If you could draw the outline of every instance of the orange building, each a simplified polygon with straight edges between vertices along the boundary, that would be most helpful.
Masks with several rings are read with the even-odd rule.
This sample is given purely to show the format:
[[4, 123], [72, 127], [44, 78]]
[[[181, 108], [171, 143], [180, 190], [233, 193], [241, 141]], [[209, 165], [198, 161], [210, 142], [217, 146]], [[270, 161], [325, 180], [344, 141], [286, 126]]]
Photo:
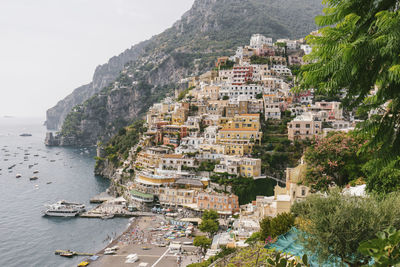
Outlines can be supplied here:
[[197, 196], [197, 207], [201, 210], [212, 209], [216, 211], [221, 214], [232, 214], [239, 211], [239, 203], [238, 196], [231, 194], [231, 195], [214, 192], [199, 192]]

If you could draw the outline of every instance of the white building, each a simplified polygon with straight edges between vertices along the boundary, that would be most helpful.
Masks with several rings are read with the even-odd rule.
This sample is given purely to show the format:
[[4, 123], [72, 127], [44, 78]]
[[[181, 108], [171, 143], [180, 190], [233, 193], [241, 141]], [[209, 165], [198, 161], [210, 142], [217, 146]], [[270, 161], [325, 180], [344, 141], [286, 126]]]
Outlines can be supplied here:
[[256, 49], [264, 47], [262, 46], [265, 45], [272, 46], [273, 44], [272, 38], [268, 38], [260, 34], [253, 34], [250, 40], [250, 47]]
[[304, 51], [305, 55], [307, 55], [311, 53], [312, 51], [312, 49], [310, 45], [304, 44], [306, 45], [301, 45], [300, 48]]
[[222, 86], [222, 87], [219, 93], [221, 100], [224, 96], [228, 96], [230, 100], [231, 99], [233, 100], [237, 100], [238, 96], [241, 95], [247, 95], [249, 99], [255, 99], [257, 94], [265, 93], [264, 92], [264, 87], [259, 85], [252, 84], [246, 85], [248, 84], [244, 84], [242, 85], [230, 85]]
[[285, 66], [283, 65], [274, 65], [271, 67], [271, 71], [272, 70], [279, 74], [280, 75], [292, 75], [291, 70]]

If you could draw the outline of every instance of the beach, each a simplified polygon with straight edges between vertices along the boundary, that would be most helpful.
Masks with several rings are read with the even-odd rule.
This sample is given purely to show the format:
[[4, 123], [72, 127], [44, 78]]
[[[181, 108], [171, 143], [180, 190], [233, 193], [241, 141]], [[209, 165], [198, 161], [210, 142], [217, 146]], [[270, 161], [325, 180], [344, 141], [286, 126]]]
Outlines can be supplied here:
[[[113, 241], [105, 248], [96, 254], [99, 258], [95, 261], [90, 262], [90, 266], [100, 267], [115, 266], [144, 266], [146, 262], [148, 267], [153, 266], [185, 266], [194, 262], [198, 262], [199, 258], [198, 249], [188, 243], [193, 241], [193, 237], [177, 237], [169, 241], [164, 237], [170, 233], [174, 233], [174, 225], [169, 225], [164, 216], [160, 215], [133, 218], [127, 230]], [[181, 253], [172, 252], [167, 243], [181, 244], [182, 248]], [[125, 263], [129, 254], [137, 254], [139, 260], [133, 263]], [[117, 246], [119, 247], [114, 255], [104, 255], [104, 250]]]

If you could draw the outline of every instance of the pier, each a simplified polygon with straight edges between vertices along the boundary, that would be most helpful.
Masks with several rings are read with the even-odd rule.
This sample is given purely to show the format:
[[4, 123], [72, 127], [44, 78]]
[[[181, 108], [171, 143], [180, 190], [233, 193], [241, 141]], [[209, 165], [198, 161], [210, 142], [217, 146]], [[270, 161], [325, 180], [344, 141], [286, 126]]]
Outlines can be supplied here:
[[[124, 211], [126, 212], [118, 213], [112, 213], [113, 217], [140, 217], [145, 216], [149, 217], [151, 216], [155, 216], [156, 214], [149, 212], [134, 212]], [[110, 214], [106, 213], [103, 213], [96, 211], [87, 211], [89, 212], [82, 213], [80, 216], [80, 217], [85, 218], [104, 218]]]

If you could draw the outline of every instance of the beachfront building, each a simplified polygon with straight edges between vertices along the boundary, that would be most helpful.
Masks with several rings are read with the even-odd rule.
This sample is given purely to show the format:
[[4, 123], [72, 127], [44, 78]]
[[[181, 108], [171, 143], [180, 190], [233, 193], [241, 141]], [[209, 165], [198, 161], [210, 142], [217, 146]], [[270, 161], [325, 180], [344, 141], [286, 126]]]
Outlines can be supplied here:
[[165, 188], [160, 188], [159, 191], [159, 198], [160, 204], [168, 205], [172, 206], [177, 205], [183, 206], [187, 205], [191, 205], [195, 203], [195, 198], [196, 192], [195, 190], [191, 190], [176, 188], [167, 187]]
[[204, 191], [198, 193], [196, 200], [197, 205], [198, 209], [203, 210], [211, 209], [215, 210], [220, 214], [228, 215], [233, 214], [239, 211], [239, 206], [238, 197], [233, 194], [226, 194], [209, 191]]

